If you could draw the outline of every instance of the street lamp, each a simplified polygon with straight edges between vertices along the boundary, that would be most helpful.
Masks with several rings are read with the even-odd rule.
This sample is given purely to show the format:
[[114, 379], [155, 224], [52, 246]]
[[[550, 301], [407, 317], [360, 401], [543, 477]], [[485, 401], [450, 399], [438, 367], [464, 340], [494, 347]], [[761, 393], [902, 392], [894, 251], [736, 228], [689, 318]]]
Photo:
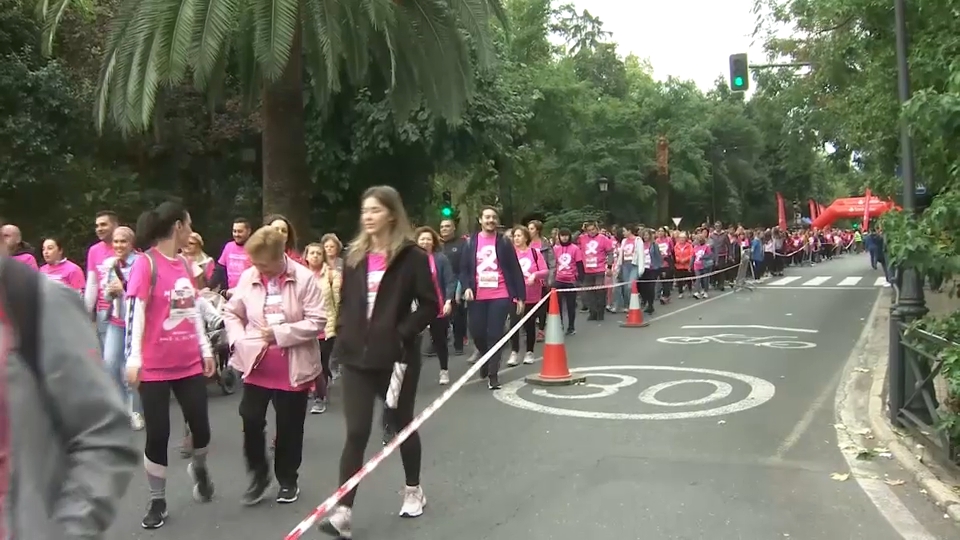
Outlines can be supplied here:
[[605, 177], [600, 177], [597, 181], [598, 188], [601, 193], [606, 193], [609, 189], [609, 180]]
[[[928, 423], [933, 420], [925, 404], [910, 395], [915, 393], [921, 382], [928, 378], [929, 366], [922, 362], [915, 366], [907, 365], [908, 360], [903, 352], [901, 323], [911, 323], [927, 313], [923, 289], [924, 279], [911, 264], [904, 264], [900, 270], [901, 282], [896, 298], [896, 303], [891, 309], [889, 336], [889, 385], [888, 390], [889, 408], [888, 412], [891, 422], [895, 425], [901, 424], [902, 408]], [[905, 0], [894, 0], [895, 16], [895, 29], [898, 96], [902, 107], [911, 97], [908, 56], [908, 42]], [[903, 211], [913, 215], [917, 210], [916, 202], [917, 190], [913, 149], [908, 121], [901, 114], [900, 125], [900, 151], [903, 188]], [[936, 395], [931, 382], [927, 380], [923, 392], [934, 401]], [[917, 368], [918, 374], [911, 368]]]

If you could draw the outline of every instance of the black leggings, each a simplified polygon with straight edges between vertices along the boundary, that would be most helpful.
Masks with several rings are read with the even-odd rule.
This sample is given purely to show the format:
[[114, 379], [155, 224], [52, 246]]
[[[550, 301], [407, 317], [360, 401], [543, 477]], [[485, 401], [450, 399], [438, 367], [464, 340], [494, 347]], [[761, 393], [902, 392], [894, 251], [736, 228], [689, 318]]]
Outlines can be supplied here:
[[250, 384], [245, 384], [239, 407], [243, 428], [243, 447], [248, 471], [260, 474], [267, 474], [268, 468], [265, 431], [267, 422], [266, 417], [268, 406], [272, 401], [276, 415], [276, 427], [274, 473], [280, 485], [286, 487], [295, 487], [298, 481], [298, 471], [302, 461], [304, 427], [308, 398], [308, 391], [299, 392], [274, 390]]
[[170, 393], [172, 392], [179, 404], [192, 438], [192, 448], [203, 449], [209, 445], [211, 437], [207, 403], [207, 380], [202, 374], [191, 377], [170, 381], [141, 382], [139, 386], [146, 436], [144, 455], [150, 462], [163, 466], [168, 466], [167, 448], [170, 434]]
[[449, 355], [448, 342], [448, 317], [439, 317], [432, 322], [429, 326], [429, 330], [432, 344], [440, 365], [440, 370], [448, 370]]
[[[520, 335], [521, 331], [525, 333], [526, 341], [526, 352], [533, 352], [536, 341], [536, 316], [531, 316], [524, 324], [522, 328], [513, 334], [510, 339], [511, 347], [512, 352], [519, 352], [520, 348]], [[510, 315], [510, 327], [515, 326], [525, 314], [517, 314], [515, 309]], [[531, 307], [535, 302], [530, 303]]]
[[[339, 481], [341, 485], [361, 469], [364, 463], [364, 453], [373, 428], [377, 398], [384, 399], [389, 385], [392, 370], [365, 370], [343, 363], [341, 379], [343, 390], [343, 406], [346, 425], [346, 438], [340, 461]], [[403, 429], [414, 417], [415, 401], [421, 366], [418, 359], [408, 365], [399, 394], [396, 412], [397, 430]], [[416, 486], [420, 485], [421, 457], [421, 443], [417, 432], [413, 432], [400, 446], [401, 459], [405, 474], [406, 486]], [[356, 492], [355, 488], [342, 498], [341, 505], [353, 507]]]

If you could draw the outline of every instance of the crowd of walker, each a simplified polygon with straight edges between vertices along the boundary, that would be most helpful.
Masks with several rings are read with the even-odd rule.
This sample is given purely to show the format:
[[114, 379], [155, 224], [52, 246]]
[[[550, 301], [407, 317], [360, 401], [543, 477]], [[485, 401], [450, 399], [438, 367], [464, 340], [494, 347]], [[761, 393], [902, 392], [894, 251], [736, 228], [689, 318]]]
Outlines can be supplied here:
[[[504, 230], [496, 208], [482, 207], [477, 230], [462, 237], [454, 220], [413, 229], [396, 190], [383, 185], [368, 189], [361, 198], [359, 231], [347, 248], [331, 233], [299, 250], [295, 230], [284, 216], [268, 216], [259, 229], [243, 218], [232, 223], [232, 237], [216, 260], [210, 257], [184, 206], [169, 201], [141, 215], [134, 228], [121, 225], [115, 212], [103, 211], [95, 219], [96, 242], [87, 252], [85, 271], [65, 256], [57, 238], [42, 240], [42, 267], [14, 224], [0, 228], [9, 257], [39, 271], [40, 308], [55, 312], [75, 357], [96, 350], [105, 370], [71, 367], [74, 379], [52, 381], [40, 367], [39, 388], [54, 401], [49, 429], [74, 429], [61, 436], [77, 437], [72, 408], [101, 412], [98, 453], [68, 462], [91, 470], [64, 474], [74, 485], [63, 497], [95, 496], [92, 516], [81, 516], [79, 501], [41, 501], [37, 508], [57, 508], [50, 523], [35, 525], [40, 512], [16, 507], [19, 530], [64, 530], [48, 537], [98, 538], [110, 522], [137, 460], [131, 431], [144, 430], [143, 463], [149, 489], [143, 528], [160, 529], [169, 515], [166, 494], [171, 393], [175, 397], [188, 430], [183, 445], [194, 499], [203, 503], [213, 500], [215, 488], [207, 463], [211, 431], [207, 403], [207, 379], [232, 371], [242, 376], [242, 444], [250, 481], [245, 492], [237, 495], [245, 506], [260, 503], [275, 484], [278, 504], [297, 501], [306, 416], [325, 412], [331, 384], [339, 385], [347, 432], [338, 468], [341, 484], [360, 470], [373, 427], [383, 428], [384, 442], [413, 419], [424, 348], [439, 360], [438, 385], [449, 384], [449, 356], [463, 356], [470, 341], [475, 349], [467, 362], [493, 354], [478, 371], [491, 391], [500, 389], [501, 352], [490, 350], [550, 289], [558, 289], [566, 334], [575, 335], [578, 313], [601, 324], [607, 314], [625, 313], [634, 281], [647, 314], [674, 298], [701, 299], [732, 284], [745, 257], [754, 279], [781, 274], [787, 265], [816, 264], [849, 250], [862, 251], [865, 240], [857, 230], [787, 231], [706, 224], [691, 231], [584, 223], [579, 231], [559, 227], [546, 235], [539, 220]], [[399, 516], [421, 516], [427, 500], [420, 484], [421, 442], [415, 431], [399, 446], [406, 481]], [[534, 343], [542, 341], [547, 310], [540, 309], [511, 340], [507, 365], [534, 363]], [[321, 530], [335, 537], [350, 538], [355, 488], [318, 524]], [[83, 349], [86, 323], [68, 320], [85, 312], [95, 326], [98, 343]], [[271, 402], [276, 412], [275, 436], [267, 440], [267, 411]], [[378, 402], [390, 389], [394, 398], [377, 423]], [[32, 354], [20, 343], [21, 361], [30, 366]], [[18, 470], [24, 459], [14, 457], [13, 475], [32, 474]], [[106, 383], [121, 391], [93, 392]], [[4, 260], [2, 273], [13, 275], [12, 264]], [[27, 335], [21, 320], [20, 341]]]

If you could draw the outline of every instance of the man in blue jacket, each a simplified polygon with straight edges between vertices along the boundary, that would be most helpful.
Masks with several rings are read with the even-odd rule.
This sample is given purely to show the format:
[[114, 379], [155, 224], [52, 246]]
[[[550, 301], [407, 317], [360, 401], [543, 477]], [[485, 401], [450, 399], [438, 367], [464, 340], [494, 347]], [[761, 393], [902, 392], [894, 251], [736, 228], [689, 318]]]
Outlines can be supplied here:
[[[463, 299], [467, 304], [469, 329], [481, 359], [503, 336], [506, 321], [511, 309], [521, 314], [525, 307], [525, 280], [514, 247], [498, 230], [499, 214], [495, 208], [486, 205], [481, 211], [479, 221], [481, 230], [471, 235], [464, 246], [460, 261], [460, 283], [463, 290]], [[488, 378], [488, 386], [492, 391], [500, 388], [498, 375], [502, 352], [498, 349], [480, 371], [481, 377]]]

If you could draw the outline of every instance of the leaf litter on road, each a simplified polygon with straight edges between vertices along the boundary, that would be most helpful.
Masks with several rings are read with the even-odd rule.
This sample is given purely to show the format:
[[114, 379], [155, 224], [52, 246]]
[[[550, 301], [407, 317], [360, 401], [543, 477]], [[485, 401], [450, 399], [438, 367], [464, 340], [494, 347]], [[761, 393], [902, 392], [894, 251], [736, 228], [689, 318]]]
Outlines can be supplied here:
[[836, 473], [831, 473], [830, 477], [831, 479], [836, 481], [843, 482], [849, 479], [850, 475], [849, 473], [838, 473], [834, 472]]

